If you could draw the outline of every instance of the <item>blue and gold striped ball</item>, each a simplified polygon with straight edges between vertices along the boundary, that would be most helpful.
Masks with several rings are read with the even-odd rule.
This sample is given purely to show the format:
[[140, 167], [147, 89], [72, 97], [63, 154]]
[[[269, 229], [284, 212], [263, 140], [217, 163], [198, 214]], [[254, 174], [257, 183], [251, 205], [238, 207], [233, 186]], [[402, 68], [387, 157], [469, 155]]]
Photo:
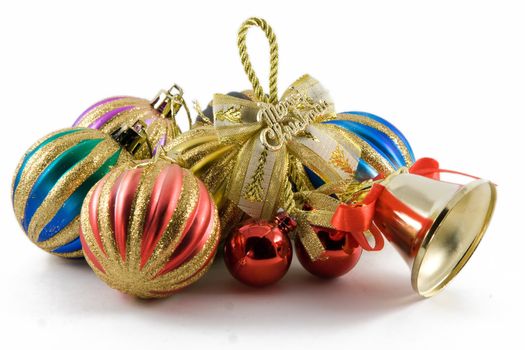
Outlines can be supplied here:
[[115, 165], [132, 160], [130, 154], [107, 135], [97, 130], [85, 128], [68, 128], [49, 134], [34, 144], [22, 158], [15, 173], [12, 189], [12, 199], [15, 215], [21, 226], [31, 241], [44, 250], [61, 257], [82, 257], [82, 251], [79, 236], [79, 216], [83, 200], [92, 186]]
[[[356, 180], [361, 181], [374, 178], [380, 174], [387, 175], [405, 166], [410, 167], [415, 160], [413, 151], [408, 141], [405, 137], [396, 127], [386, 120], [370, 113], [362, 112], [345, 112], [337, 115], [337, 119], [330, 120], [323, 123], [335, 125], [345, 131], [347, 137], [361, 149], [361, 155], [354, 175]], [[324, 183], [322, 179], [309, 169], [305, 169], [314, 187], [318, 187]]]

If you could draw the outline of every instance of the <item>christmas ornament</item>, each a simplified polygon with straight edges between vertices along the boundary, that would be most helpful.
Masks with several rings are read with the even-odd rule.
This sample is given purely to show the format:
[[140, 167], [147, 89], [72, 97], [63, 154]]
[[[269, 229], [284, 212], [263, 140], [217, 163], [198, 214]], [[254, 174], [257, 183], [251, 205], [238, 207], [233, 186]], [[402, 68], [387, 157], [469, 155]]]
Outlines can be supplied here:
[[397, 249], [412, 269], [412, 285], [415, 291], [425, 297], [432, 296], [443, 288], [456, 276], [472, 255], [482, 238], [492, 216], [496, 199], [496, 186], [487, 180], [479, 179], [463, 185], [439, 181], [439, 174], [443, 172], [461, 173], [440, 169], [436, 160], [422, 158], [411, 169], [403, 168], [373, 185], [362, 204], [340, 204], [332, 219], [332, 225], [343, 231], [356, 233], [355, 222], [364, 211], [368, 211], [367, 224], [361, 230], [369, 229], [376, 235], [383, 234]]
[[167, 296], [199, 279], [210, 267], [217, 247], [219, 236], [219, 226], [217, 212], [213, 201], [204, 184], [188, 171], [161, 156], [147, 162], [140, 162], [133, 166], [125, 165], [115, 168], [100, 181], [90, 192], [84, 202], [81, 215], [81, 240], [86, 259], [96, 274], [111, 287], [132, 295], [143, 298], [158, 298]]
[[[245, 284], [261, 287], [277, 282], [288, 272], [293, 254], [291, 240], [295, 241], [297, 255], [303, 267], [316, 276], [330, 278], [341, 276], [354, 268], [363, 251], [378, 251], [383, 248], [385, 236], [397, 249], [412, 269], [412, 286], [421, 296], [432, 296], [447, 285], [465, 265], [483, 237], [495, 207], [496, 189], [494, 183], [478, 178], [464, 185], [441, 181], [441, 173], [465, 174], [439, 168], [438, 162], [427, 157], [416, 161], [409, 143], [397, 128], [380, 117], [364, 112], [336, 113], [328, 91], [314, 77], [304, 75], [291, 84], [280, 97], [277, 90], [278, 50], [276, 38], [270, 26], [261, 18], [249, 18], [241, 27], [238, 34], [239, 55], [253, 90], [216, 95], [204, 111], [196, 104], [198, 118], [193, 125], [180, 88], [175, 85], [168, 91], [161, 91], [153, 101], [124, 96], [105, 99], [88, 108], [75, 122], [76, 128], [60, 130], [38, 141], [21, 160], [13, 179], [12, 198], [15, 215], [28, 236], [36, 245], [53, 254], [65, 257], [84, 256], [95, 273], [111, 287], [141, 298], [165, 297], [198, 280], [211, 266], [220, 238], [219, 210], [224, 240], [224, 260], [231, 274]], [[253, 25], [262, 29], [270, 44], [270, 66], [269, 89], [266, 94], [251, 64], [246, 45], [247, 32]], [[191, 129], [182, 134], [175, 117], [181, 106], [185, 108]]]
[[341, 276], [349, 272], [358, 262], [362, 252], [362, 248], [352, 236], [340, 231], [314, 226], [313, 228], [323, 245], [324, 252], [317, 260], [312, 260], [304, 248], [303, 243], [299, 240], [295, 240], [296, 254], [302, 266], [308, 271], [314, 275], [323, 278], [333, 278]]
[[84, 198], [92, 186], [116, 165], [131, 160], [131, 155], [107, 135], [99, 131], [85, 128], [70, 128], [51, 133], [38, 141], [28, 150], [20, 162], [15, 173], [12, 189], [12, 199], [16, 218], [31, 241], [41, 248], [53, 254], [64, 257], [82, 257], [81, 246], [78, 233], [80, 209]]
[[[326, 184], [314, 190], [298, 192], [293, 195], [293, 203], [287, 203], [286, 209], [298, 224], [294, 234], [298, 258], [305, 269], [318, 277], [331, 278], [340, 276], [351, 270], [359, 260], [362, 250], [371, 251], [377, 251], [383, 249], [384, 243], [381, 233], [374, 231], [369, 231], [370, 222], [374, 207], [372, 201], [375, 197], [369, 195], [372, 181], [361, 182], [345, 180], [337, 183]], [[339, 221], [334, 222], [334, 216], [345, 203], [353, 203], [345, 217], [340, 219], [345, 221], [346, 226], [341, 226]]]
[[162, 89], [152, 101], [140, 98], [125, 96], [120, 96], [108, 98], [98, 102], [91, 106], [78, 117], [73, 126], [78, 126], [87, 127], [100, 130], [111, 135], [123, 125], [132, 125], [138, 120], [143, 121], [147, 126], [145, 130], [152, 145], [152, 150], [145, 145], [135, 153], [135, 158], [140, 159], [145, 159], [149, 158], [156, 153], [159, 147], [163, 146], [181, 133], [181, 131], [175, 117], [181, 107], [185, 108], [190, 125], [191, 121], [188, 109], [183, 98], [183, 91], [178, 85], [174, 85], [167, 91]]
[[[180, 154], [186, 165], [204, 181], [216, 199], [220, 210], [230, 214], [224, 216], [225, 227], [231, 227], [245, 216], [270, 221], [281, 207], [287, 210], [293, 201], [294, 192], [311, 190], [323, 183], [332, 183], [347, 179], [358, 180], [394, 172], [400, 165], [412, 164], [412, 153], [404, 138], [397, 130], [386, 121], [358, 114], [336, 114], [333, 103], [326, 89], [316, 80], [308, 75], [302, 76], [291, 85], [279, 100], [277, 91], [278, 49], [275, 36], [269, 25], [262, 19], [251, 18], [242, 25], [238, 35], [239, 51], [243, 65], [253, 87], [253, 91], [215, 95], [210, 107], [199, 113], [199, 124], [166, 146], [170, 154]], [[246, 46], [246, 33], [251, 26], [257, 26], [264, 31], [270, 43], [270, 92], [266, 95], [251, 65]], [[313, 230], [303, 230], [311, 237], [299, 236], [311, 256], [319, 257], [322, 250], [322, 244]]]
[[274, 222], [270, 222], [262, 220], [251, 220], [245, 223], [239, 228], [233, 232], [227, 240], [224, 247], [224, 260], [229, 271], [236, 279], [248, 285], [256, 287], [263, 287], [274, 283], [280, 280], [288, 270], [292, 259], [292, 246], [287, 233], [295, 228], [295, 222], [287, 216], [283, 215], [278, 215]]
[[[323, 122], [328, 125], [334, 125], [345, 131], [347, 136], [362, 149], [363, 156], [359, 159], [355, 170], [354, 177], [357, 181], [362, 181], [375, 178], [381, 174], [386, 175], [390, 174], [402, 167], [407, 166], [411, 166], [415, 160], [413, 152], [408, 141], [400, 131], [393, 125], [384, 119], [372, 114], [364, 112], [345, 112], [338, 114], [336, 119]], [[306, 167], [307, 174], [310, 180], [315, 187], [322, 185], [324, 181], [316, 175], [317, 174]]]

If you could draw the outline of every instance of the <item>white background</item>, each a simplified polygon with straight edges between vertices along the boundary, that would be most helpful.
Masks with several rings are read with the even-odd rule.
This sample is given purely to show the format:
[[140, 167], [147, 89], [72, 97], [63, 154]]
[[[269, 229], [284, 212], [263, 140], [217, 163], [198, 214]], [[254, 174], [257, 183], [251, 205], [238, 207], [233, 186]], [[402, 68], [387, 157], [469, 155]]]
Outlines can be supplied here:
[[[440, 1], [433, 3], [418, 1], [303, 1], [295, 3], [282, 1], [237, 2], [215, 1], [121, 1], [56, 2], [49, 1], [2, 1], [0, 8], [0, 92], [2, 125], [0, 179], [1, 244], [0, 265], [0, 349], [32, 346], [36, 349], [81, 348], [163, 348], [186, 349], [189, 345], [216, 349], [299, 348], [344, 349], [434, 349], [489, 346], [507, 349], [523, 347], [525, 231], [524, 227], [523, 132], [525, 85], [524, 10], [519, 1]], [[201, 281], [177, 295], [163, 301], [138, 301], [106, 287], [82, 261], [67, 261], [47, 255], [32, 245], [24, 236], [13, 215], [10, 200], [11, 176], [22, 153], [38, 138], [58, 128], [69, 126], [87, 106], [107, 96], [125, 94], [149, 98], [175, 81], [185, 87], [187, 98], [206, 104], [214, 93], [249, 88], [237, 55], [236, 32], [243, 19], [254, 15], [266, 18], [277, 33], [280, 46], [280, 91], [306, 71], [330, 89], [339, 111], [356, 110], [372, 112], [390, 120], [408, 137], [417, 155], [438, 157], [443, 167], [490, 178], [498, 184], [498, 206], [488, 233], [473, 258], [449, 288], [432, 299], [422, 300], [411, 291], [408, 267], [390, 246], [380, 253], [365, 253], [356, 269], [346, 276], [328, 283], [312, 278], [295, 263], [285, 279], [270, 289], [254, 290], [238, 284], [229, 276], [220, 259]], [[267, 45], [262, 34], [255, 31], [249, 35], [249, 49], [262, 80], [267, 83]]]

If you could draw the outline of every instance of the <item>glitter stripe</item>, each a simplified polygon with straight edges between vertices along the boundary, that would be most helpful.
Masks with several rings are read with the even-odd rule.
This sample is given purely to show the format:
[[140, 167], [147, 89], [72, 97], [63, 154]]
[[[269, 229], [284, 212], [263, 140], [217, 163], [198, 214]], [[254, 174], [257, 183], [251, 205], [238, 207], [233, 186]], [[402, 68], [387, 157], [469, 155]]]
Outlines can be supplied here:
[[110, 197], [110, 210], [111, 224], [114, 232], [117, 248], [120, 253], [122, 260], [126, 261], [126, 245], [129, 222], [133, 200], [142, 175], [142, 169], [134, 169], [122, 174], [117, 180], [113, 186]]
[[[55, 216], [77, 189], [81, 187], [84, 182], [100, 169], [111, 156], [120, 149], [113, 141], [105, 138], [105, 141], [101, 142], [92, 150], [88, 156], [83, 159], [59, 179], [35, 213], [30, 223], [28, 230], [29, 237], [45, 250], [52, 250], [72, 240], [78, 236], [79, 216], [73, 213], [74, 220], [57, 234], [47, 240], [40, 242], [37, 241], [39, 235], [44, 228]], [[78, 196], [79, 205], [83, 202], [84, 198]], [[119, 159], [128, 154], [121, 152]], [[100, 178], [104, 175], [100, 173]]]
[[361, 150], [361, 159], [362, 159], [373, 167], [377, 172], [385, 174], [390, 174], [395, 170], [391, 163], [386, 159], [387, 158], [371, 145], [357, 135], [340, 127], [335, 125], [325, 124], [320, 124], [327, 132], [331, 132], [340, 134], [340, 136], [346, 138], [351, 142], [355, 143]]
[[[199, 279], [208, 271], [215, 256], [216, 250], [216, 245], [211, 252], [207, 257], [201, 260], [202, 262], [201, 267], [192, 275], [187, 275], [186, 274], [187, 278], [177, 282], [176, 287], [170, 286], [161, 291], [159, 290], [151, 290], [150, 293], [154, 295], [163, 296], [169, 296], [169, 295], [179, 291], [183, 288], [196, 281]], [[216, 230], [213, 222], [210, 222], [210, 226], [211, 234], [213, 234]], [[164, 272], [158, 274], [161, 275], [174, 271], [172, 270]]]
[[[40, 248], [52, 254], [63, 257], [82, 257], [81, 247], [72, 242], [79, 236], [79, 209], [83, 199], [83, 195], [79, 195], [84, 182], [88, 179], [120, 148], [115, 142], [105, 135], [89, 128], [61, 129], [40, 139], [25, 153], [30, 157], [24, 157], [19, 164], [19, 168], [25, 163], [21, 172], [19, 183], [15, 191], [13, 205], [17, 219], [30, 240]], [[127, 154], [123, 158], [130, 158]], [[78, 209], [75, 214], [75, 205]], [[62, 249], [63, 245], [69, 245]]]
[[46, 139], [39, 144], [33, 149], [28, 152], [25, 156], [21, 164], [18, 169], [18, 171], [13, 184], [12, 200], [14, 200], [14, 195], [19, 184], [22, 173], [29, 159], [38, 151], [43, 147], [49, 143], [65, 135], [81, 131], [83, 129], [72, 129], [61, 132], [57, 133]]
[[380, 123], [378, 124], [382, 125], [394, 134], [399, 140], [394, 140], [396, 144], [397, 144], [407, 163], [407, 166], [411, 165], [415, 160], [414, 154], [410, 144], [401, 131], [392, 124], [386, 120], [376, 115], [370, 113], [364, 112], [345, 112], [341, 114], [346, 115], [352, 115], [364, 117], [370, 119], [373, 123], [365, 123], [361, 120], [356, 119], [355, 121], [369, 126], [374, 127], [373, 122]]
[[129, 105], [128, 106], [124, 106], [110, 111], [104, 114], [89, 125], [89, 128], [98, 129], [99, 129], [106, 123], [118, 114], [136, 107]]
[[52, 219], [43, 229], [40, 233], [38, 239], [39, 242], [44, 241], [52, 237], [60, 231], [79, 215], [83, 200], [89, 191], [96, 183], [100, 179], [109, 171], [111, 167], [115, 165], [119, 158], [121, 150], [117, 150], [110, 158], [105, 161], [100, 168], [96, 171], [82, 183], [68, 199], [64, 202], [62, 206]]
[[75, 219], [58, 234], [48, 240], [41, 242], [37, 242], [35, 237], [30, 239], [35, 239], [35, 244], [42, 249], [51, 253], [58, 256], [65, 257], [81, 257], [83, 254], [81, 248], [73, 252], [67, 253], [56, 253], [52, 251], [72, 241], [78, 237], [79, 221], [78, 215]]
[[105, 133], [110, 134], [117, 130], [124, 124], [129, 125], [134, 121], [144, 118], [145, 115], [149, 115], [150, 111], [141, 107], [135, 107], [120, 113], [116, 115], [98, 129], [99, 130]]
[[[80, 227], [79, 231], [81, 239], [84, 254], [88, 263], [92, 266], [94, 270], [97, 274], [101, 271], [105, 273], [105, 269], [102, 265], [103, 260], [107, 255], [104, 248], [102, 247], [102, 242], [100, 242], [93, 235], [94, 232], [99, 232], [97, 216], [97, 207], [93, 208], [92, 205], [95, 200], [98, 204], [98, 199], [94, 196], [99, 197], [100, 190], [102, 189], [110, 175], [106, 175], [95, 187], [91, 189], [83, 203], [80, 218]], [[91, 226], [93, 222], [91, 218], [95, 219], [96, 226]]]
[[[211, 225], [212, 230], [209, 239], [203, 247], [201, 251], [190, 260], [178, 268], [152, 279], [150, 287], [152, 291], [161, 292], [159, 291], [177, 290], [195, 281], [195, 276], [201, 275], [201, 270], [202, 266], [207, 266], [205, 270], [210, 266], [210, 262], [213, 260], [218, 244], [218, 238], [220, 234], [220, 226], [217, 212], [214, 210], [212, 227]], [[200, 266], [199, 272], [195, 272], [195, 267]]]
[[[90, 154], [81, 160], [71, 168], [67, 168], [61, 169], [64, 173], [54, 185], [38, 208], [32, 218], [27, 231], [30, 238], [37, 242], [40, 234], [44, 228], [54, 217], [71, 195], [94, 173], [100, 168], [103, 164], [118, 148], [113, 142], [102, 141], [95, 147], [91, 150]], [[55, 245], [46, 246], [53, 249], [70, 241], [79, 234], [73, 230], [64, 230], [58, 236], [55, 242], [60, 241]], [[81, 203], [84, 198], [77, 198]], [[73, 219], [79, 212], [76, 214], [72, 214]], [[46, 240], [39, 242], [41, 243], [46, 242]]]
[[[210, 198], [205, 186], [202, 182], [199, 182], [199, 191], [198, 204], [191, 216], [195, 219], [188, 221], [189, 229], [187, 234], [172, 255], [169, 262], [165, 266], [157, 275], [158, 276], [174, 270], [190, 260], [201, 250], [213, 230], [213, 216], [214, 205]], [[194, 214], [199, 213], [199, 215]]]
[[51, 190], [58, 180], [79, 162], [88, 155], [95, 146], [104, 139], [91, 139], [89, 140], [83, 140], [63, 153], [48, 166], [39, 176], [30, 192], [29, 196], [30, 200], [27, 201], [22, 225], [26, 232], [34, 214], [47, 195]]
[[[32, 200], [29, 196], [30, 192], [41, 173], [56, 159], [64, 152], [83, 140], [90, 139], [98, 139], [101, 135], [97, 132], [91, 129], [83, 128], [78, 128], [78, 132], [63, 136], [44, 146], [30, 158], [29, 158], [20, 178], [20, 181], [15, 193], [13, 204], [15, 214], [19, 222], [22, 223], [26, 206], [28, 201]], [[42, 142], [53, 135], [65, 130], [61, 130], [44, 137], [37, 141], [31, 149], [35, 147]]]
[[77, 126], [85, 115], [97, 107], [101, 105], [106, 103], [124, 98], [126, 98], [126, 96], [118, 96], [114, 97], [111, 97], [100, 101], [94, 104], [84, 111], [76, 120], [73, 125], [73, 126]]
[[[90, 199], [85, 199], [89, 204], [89, 208], [90, 212], [95, 213], [99, 203], [100, 194], [104, 185], [106, 181], [107, 177], [100, 180], [93, 191], [92, 195], [91, 195]], [[102, 253], [106, 255], [102, 242], [98, 222], [96, 215], [88, 215], [93, 235]]]
[[[149, 202], [145, 223], [144, 231], [142, 239], [141, 258], [141, 268], [145, 265], [165, 231], [177, 206], [182, 189], [182, 184], [184, 177], [181, 167], [176, 167], [172, 168], [168, 166], [160, 173], [155, 182]], [[169, 201], [169, 206], [160, 212], [159, 203], [165, 203]]]
[[99, 270], [103, 273], [105, 273], [104, 269], [98, 260], [94, 255], [90, 249], [89, 246], [85, 240], [85, 237], [81, 227], [80, 232], [80, 238], [83, 251], [87, 260]]
[[197, 180], [194, 176], [188, 176], [186, 172], [182, 180], [182, 191], [176, 207], [171, 217], [168, 225], [163, 231], [161, 238], [156, 245], [150, 258], [142, 268], [143, 272], [152, 277], [156, 275], [165, 265], [169, 260], [174, 250], [180, 243], [182, 239], [186, 236], [188, 228], [187, 223], [197, 204], [197, 197], [198, 193]]
[[134, 114], [135, 111], [153, 111], [148, 100], [131, 97], [123, 97], [123, 98], [111, 101], [100, 105], [96, 107], [83, 116], [81, 120], [78, 121], [77, 126], [88, 127], [98, 119], [105, 114], [116, 109], [127, 106], [134, 106], [135, 108], [125, 112], [120, 113], [103, 125], [98, 129], [107, 133], [111, 133], [121, 126], [123, 122], [134, 118], [129, 114]]
[[393, 141], [385, 134], [375, 129], [368, 126], [351, 121], [343, 120], [332, 120], [325, 123], [339, 126], [358, 135], [369, 144], [386, 156], [387, 160], [393, 165], [395, 169], [406, 165], [402, 154]]
[[[122, 262], [120, 255], [116, 246], [115, 238], [111, 220], [110, 195], [113, 187], [120, 174], [112, 171], [106, 177], [106, 179], [101, 191], [99, 202], [96, 212], [91, 214], [97, 217], [98, 226], [100, 230], [102, 243], [108, 259], [111, 259], [115, 265], [120, 265]], [[106, 271], [111, 267], [103, 265]], [[115, 266], [116, 269], [118, 266]]]

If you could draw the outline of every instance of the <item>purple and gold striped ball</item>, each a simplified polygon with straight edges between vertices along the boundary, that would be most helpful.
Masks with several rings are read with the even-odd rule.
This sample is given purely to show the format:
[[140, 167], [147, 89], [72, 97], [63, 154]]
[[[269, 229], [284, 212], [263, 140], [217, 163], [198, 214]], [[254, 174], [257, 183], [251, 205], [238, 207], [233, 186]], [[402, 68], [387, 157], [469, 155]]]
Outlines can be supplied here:
[[118, 96], [105, 99], [94, 104], [84, 111], [73, 124], [74, 127], [86, 127], [99, 130], [108, 134], [111, 134], [120, 128], [124, 124], [130, 126], [137, 120], [141, 120], [147, 125], [146, 132], [153, 148], [153, 154], [151, 154], [147, 144], [142, 145], [139, 149], [133, 156], [137, 159], [145, 159], [149, 158], [156, 153], [159, 147], [163, 146], [180, 134], [180, 130], [172, 119], [164, 116], [152, 106], [147, 99], [125, 96]]
[[35, 143], [22, 158], [15, 173], [12, 188], [12, 199], [15, 215], [25, 233], [32, 242], [44, 250], [58, 256], [67, 257], [82, 257], [82, 253], [79, 235], [79, 219], [82, 203], [89, 190], [114, 166], [132, 160], [131, 156], [107, 135], [99, 131], [86, 128], [68, 128], [49, 134]]

